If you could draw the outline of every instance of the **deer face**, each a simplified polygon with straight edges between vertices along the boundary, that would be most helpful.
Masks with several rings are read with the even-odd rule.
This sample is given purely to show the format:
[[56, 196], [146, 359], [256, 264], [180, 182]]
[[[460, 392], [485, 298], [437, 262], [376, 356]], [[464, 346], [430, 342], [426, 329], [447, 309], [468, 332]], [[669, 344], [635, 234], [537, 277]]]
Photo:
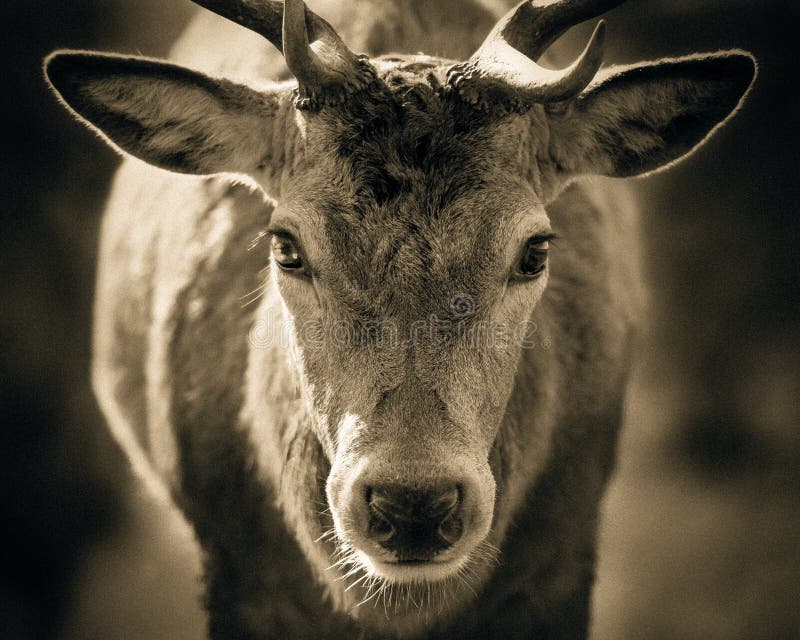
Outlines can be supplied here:
[[[524, 495], [532, 478], [505, 478], [497, 473], [496, 445], [503, 437], [504, 413], [533, 330], [531, 316], [547, 285], [550, 226], [545, 207], [569, 181], [586, 174], [626, 177], [657, 170], [691, 151], [737, 107], [755, 75], [752, 57], [740, 51], [689, 57], [599, 72], [604, 31], [601, 23], [580, 59], [563, 73], [545, 70], [534, 62], [567, 27], [619, 4], [619, 0], [524, 1], [501, 20], [478, 51], [462, 64], [420, 56], [370, 60], [349, 52], [332, 28], [298, 1], [247, 3], [204, 0], [201, 4], [264, 35], [283, 51], [298, 86], [277, 85], [262, 92], [156, 61], [71, 52], [54, 54], [47, 62], [48, 77], [67, 106], [121, 149], [167, 170], [198, 174], [231, 173], [246, 176], [279, 200], [269, 224], [273, 289], [259, 310], [259, 321], [273, 316], [289, 340], [281, 350], [253, 350], [247, 388], [255, 441], [273, 454], [268, 465], [288, 523], [337, 601], [359, 616], [357, 603], [397, 584], [397, 629], [415, 630], [423, 623], [416, 612], [423, 593], [456, 609], [488, 576], [492, 545], [500, 545], [513, 504], [495, 500], [496, 485], [505, 481], [504, 494]], [[292, 413], [274, 408], [293, 406], [292, 390], [300, 389], [302, 408]], [[330, 507], [330, 524], [319, 519], [318, 501]], [[312, 425], [308, 438], [299, 423]]]
[[[530, 114], [472, 130], [457, 131], [464, 116], [461, 105], [442, 100], [425, 80], [391, 71], [397, 92], [385, 92], [380, 110], [372, 99], [368, 115], [355, 106], [333, 123], [314, 115], [305, 118], [309, 164], [288, 184], [271, 221], [274, 278], [291, 331], [294, 361], [331, 468], [326, 493], [338, 539], [349, 559], [376, 575], [396, 582], [440, 580], [460, 570], [486, 537], [492, 522], [495, 481], [488, 461], [515, 377], [521, 350], [530, 339], [530, 316], [546, 285], [549, 224], [541, 195], [525, 177], [538, 170], [528, 154], [520, 154], [519, 139], [533, 135]], [[418, 98], [413, 104], [403, 101], [412, 89]]]

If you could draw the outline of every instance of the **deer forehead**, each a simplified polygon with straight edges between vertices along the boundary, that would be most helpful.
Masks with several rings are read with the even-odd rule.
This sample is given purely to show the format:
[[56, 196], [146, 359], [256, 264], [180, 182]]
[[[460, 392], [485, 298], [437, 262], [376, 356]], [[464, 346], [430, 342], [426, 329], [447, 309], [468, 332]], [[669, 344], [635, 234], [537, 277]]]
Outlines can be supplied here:
[[[303, 113], [307, 152], [321, 155], [326, 165], [330, 163], [328, 153], [347, 161], [355, 173], [369, 178], [364, 185], [378, 201], [390, 198], [421, 174], [428, 178], [468, 181], [475, 173], [499, 167], [510, 168], [509, 162], [526, 170], [533, 157], [526, 145], [532, 145], [535, 151], [547, 145], [548, 133], [543, 106], [535, 105], [523, 113], [480, 111], [455, 98], [446, 78], [453, 61], [419, 55], [372, 59], [377, 79], [367, 90], [348, 96], [334, 109]], [[314, 157], [305, 159], [313, 164]]]
[[406, 191], [384, 202], [350, 197], [334, 183], [324, 180], [312, 188], [290, 192], [273, 215], [272, 229], [287, 229], [298, 239], [320, 287], [352, 307], [392, 315], [437, 313], [453, 296], [465, 294], [475, 299], [494, 296], [504, 288], [509, 272], [527, 238], [549, 232], [550, 226], [543, 205], [529, 186], [513, 175], [498, 173], [490, 181], [477, 179], [471, 187], [449, 194], [447, 185], [420, 179]]
[[[502, 289], [510, 263], [527, 237], [549, 231], [549, 222], [531, 176], [536, 170], [529, 147], [536, 130], [529, 115], [508, 118], [479, 127], [459, 127], [459, 103], [441, 98], [437, 87], [445, 67], [429, 56], [398, 56], [381, 63], [381, 100], [354, 101], [333, 116], [326, 113], [305, 115], [306, 148], [305, 167], [294, 175], [273, 218], [271, 226], [292, 231], [302, 243], [321, 285], [360, 301], [352, 306], [389, 309], [399, 304], [408, 310], [409, 294], [422, 311], [453, 295]], [[435, 291], [435, 301], [422, 294]]]
[[[506, 204], [499, 196], [496, 200], [489, 197], [466, 198], [441, 212], [431, 212], [421, 198], [400, 198], [391, 209], [385, 207], [356, 221], [348, 215], [320, 211], [316, 206], [300, 207], [305, 223], [298, 234], [317, 283], [327, 292], [356, 309], [372, 309], [377, 314], [393, 315], [439, 313], [455, 295], [468, 295], [475, 300], [493, 297], [503, 289], [514, 261], [527, 238], [545, 232], [549, 228], [544, 210], [531, 201], [528, 208], [520, 202]], [[283, 209], [276, 213], [276, 224], [281, 225], [285, 216]]]

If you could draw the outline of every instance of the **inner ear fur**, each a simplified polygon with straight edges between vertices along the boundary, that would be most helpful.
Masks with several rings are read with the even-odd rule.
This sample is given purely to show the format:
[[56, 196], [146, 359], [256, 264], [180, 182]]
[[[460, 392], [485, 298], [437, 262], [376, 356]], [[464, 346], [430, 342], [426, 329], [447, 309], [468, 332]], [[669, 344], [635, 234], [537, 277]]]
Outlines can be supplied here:
[[637, 176], [664, 167], [688, 154], [699, 146], [738, 109], [753, 83], [758, 68], [750, 53], [736, 50], [671, 59], [631, 66], [611, 68], [600, 74], [597, 80], [568, 107], [548, 115], [551, 132], [550, 154], [556, 166], [568, 175], [597, 174], [615, 177]]
[[215, 79], [184, 67], [145, 58], [77, 51], [58, 51], [45, 59], [45, 73], [50, 85], [65, 105], [85, 124], [99, 133], [114, 147], [161, 168], [182, 173], [209, 174], [224, 172], [251, 173], [265, 156], [269, 155], [273, 124], [278, 108], [278, 94], [262, 93], [227, 80]]

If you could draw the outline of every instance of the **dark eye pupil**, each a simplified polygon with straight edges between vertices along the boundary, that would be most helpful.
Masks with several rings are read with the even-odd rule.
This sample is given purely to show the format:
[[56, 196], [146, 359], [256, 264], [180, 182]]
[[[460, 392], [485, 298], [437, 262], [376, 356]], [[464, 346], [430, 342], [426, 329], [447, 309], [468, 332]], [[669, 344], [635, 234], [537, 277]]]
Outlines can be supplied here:
[[526, 246], [518, 268], [520, 274], [528, 276], [537, 275], [543, 271], [546, 265], [549, 246], [546, 240], [531, 239]]
[[294, 241], [288, 238], [279, 236], [273, 236], [271, 243], [272, 252], [275, 259], [279, 266], [285, 269], [298, 269], [302, 267], [302, 260]]

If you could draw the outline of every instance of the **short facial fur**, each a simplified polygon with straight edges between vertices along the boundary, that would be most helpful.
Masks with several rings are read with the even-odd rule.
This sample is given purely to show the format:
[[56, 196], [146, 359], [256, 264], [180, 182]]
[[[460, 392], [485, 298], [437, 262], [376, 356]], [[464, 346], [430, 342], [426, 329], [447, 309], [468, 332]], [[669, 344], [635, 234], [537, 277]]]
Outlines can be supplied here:
[[[254, 312], [241, 419], [289, 528], [335, 605], [370, 627], [412, 636], [445, 624], [488, 585], [514, 519], [524, 519], [526, 500], [553, 458], [551, 441], [573, 437], [562, 425], [573, 422], [572, 402], [587, 415], [602, 414], [622, 396], [634, 318], [614, 300], [593, 301], [593, 290], [607, 293], [612, 249], [591, 247], [610, 240], [589, 223], [589, 239], [578, 238], [580, 225], [570, 222], [577, 254], [601, 256], [594, 265], [563, 260], [560, 279], [550, 263], [536, 278], [520, 278], [515, 272], [527, 242], [538, 237], [545, 243], [555, 229], [547, 212], [570, 183], [586, 173], [625, 178], [658, 169], [690, 152], [737, 107], [754, 77], [753, 58], [741, 52], [697, 56], [602, 72], [590, 86], [566, 102], [520, 106], [514, 101], [474, 105], [447, 79], [454, 60], [402, 55], [371, 59], [372, 81], [333, 104], [297, 109], [295, 84], [284, 83], [257, 90], [156, 61], [70, 52], [51, 56], [46, 69], [51, 82], [66, 104], [119, 148], [164, 169], [193, 174], [235, 173], [278, 201], [254, 251], [264, 254], [264, 292]], [[456, 543], [412, 564], [368, 538], [370, 512], [363, 502], [371, 487], [393, 484], [420, 490], [443, 483], [458, 484], [464, 531]], [[292, 238], [302, 254], [305, 273], [286, 272], [267, 256], [270, 235]], [[561, 351], [546, 351], [537, 340], [541, 328], [563, 338]], [[388, 596], [393, 616], [362, 603]], [[160, 472], [167, 477], [176, 472], [167, 464]], [[595, 386], [574, 382], [585, 375]], [[586, 375], [587, 360], [599, 369]]]

